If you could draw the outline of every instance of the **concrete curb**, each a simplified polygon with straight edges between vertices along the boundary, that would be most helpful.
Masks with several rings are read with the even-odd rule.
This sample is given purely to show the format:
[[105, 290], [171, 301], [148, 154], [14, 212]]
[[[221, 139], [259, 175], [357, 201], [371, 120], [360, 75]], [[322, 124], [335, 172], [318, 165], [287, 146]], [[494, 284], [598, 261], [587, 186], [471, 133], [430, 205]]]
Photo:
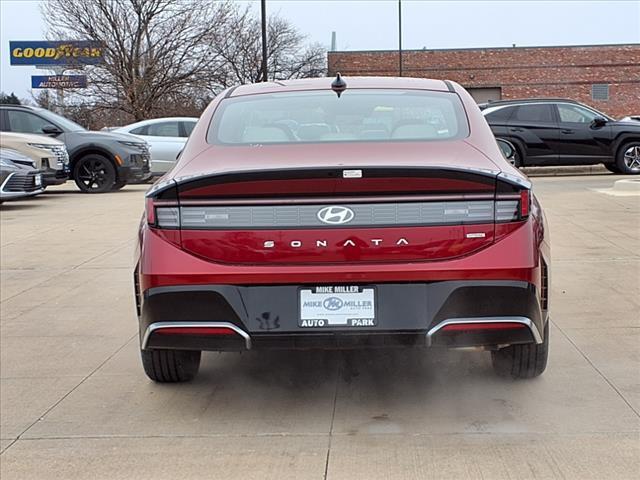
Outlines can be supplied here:
[[614, 175], [602, 165], [598, 164], [599, 165], [577, 166], [564, 166], [542, 167], [526, 167], [522, 168], [522, 172], [531, 177], [544, 176], [564, 176], [587, 175], [604, 175], [602, 174]]

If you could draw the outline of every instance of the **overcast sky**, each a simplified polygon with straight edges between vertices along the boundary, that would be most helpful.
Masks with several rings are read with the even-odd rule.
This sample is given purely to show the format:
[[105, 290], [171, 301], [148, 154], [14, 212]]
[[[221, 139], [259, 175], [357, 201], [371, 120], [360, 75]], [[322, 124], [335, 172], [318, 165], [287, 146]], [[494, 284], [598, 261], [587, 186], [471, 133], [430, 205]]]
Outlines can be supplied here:
[[[538, 1], [451, 1], [403, 0], [403, 47], [408, 49], [431, 48], [459, 48], [504, 46], [561, 45], [640, 43], [640, 0], [612, 1], [564, 1], [560, 0]], [[283, 1], [267, 0], [267, 10], [288, 19], [313, 42], [319, 42], [329, 48], [332, 30], [337, 32], [337, 50], [369, 50], [397, 48], [397, 0], [289, 0]], [[40, 0], [0, 0], [1, 41], [0, 90], [8, 93], [14, 91], [19, 97], [30, 98], [30, 75], [45, 73], [28, 66], [9, 66], [9, 40], [38, 40], [44, 38], [45, 26], [39, 11]], [[259, 2], [250, 2], [259, 12]]]

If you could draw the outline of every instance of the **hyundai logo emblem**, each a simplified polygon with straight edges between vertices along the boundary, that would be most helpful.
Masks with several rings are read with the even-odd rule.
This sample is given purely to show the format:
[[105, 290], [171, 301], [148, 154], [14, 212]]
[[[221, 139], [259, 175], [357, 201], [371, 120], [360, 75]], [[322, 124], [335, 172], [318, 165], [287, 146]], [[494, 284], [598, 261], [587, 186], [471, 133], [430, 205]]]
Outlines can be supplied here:
[[321, 222], [332, 225], [336, 225], [345, 224], [351, 221], [355, 216], [354, 212], [350, 208], [342, 206], [328, 206], [318, 210], [317, 217]]

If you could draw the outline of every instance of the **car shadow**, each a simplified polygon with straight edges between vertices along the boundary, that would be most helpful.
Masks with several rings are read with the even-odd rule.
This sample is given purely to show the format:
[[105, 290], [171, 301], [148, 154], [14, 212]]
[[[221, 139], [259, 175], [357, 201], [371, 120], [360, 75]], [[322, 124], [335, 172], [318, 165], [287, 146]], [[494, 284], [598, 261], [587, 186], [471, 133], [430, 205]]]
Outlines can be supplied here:
[[66, 195], [85, 195], [84, 193], [77, 189], [73, 188], [65, 189], [57, 188], [52, 190], [48, 189], [43, 193], [43, 195], [48, 196], [55, 196], [63, 194]]
[[24, 210], [38, 208], [43, 204], [37, 201], [42, 199], [41, 194], [36, 197], [29, 197], [21, 199], [15, 200], [3, 201], [0, 205], [0, 209], [7, 212]]
[[133, 184], [131, 185], [127, 185], [121, 189], [117, 190], [112, 190], [107, 192], [99, 193], [85, 193], [74, 187], [64, 188], [47, 189], [42, 195], [48, 196], [67, 195], [81, 196], [88, 195], [98, 195], [96, 196], [119, 194], [123, 192], [127, 192], [136, 191], [145, 192], [151, 186], [147, 185], [137, 184]]

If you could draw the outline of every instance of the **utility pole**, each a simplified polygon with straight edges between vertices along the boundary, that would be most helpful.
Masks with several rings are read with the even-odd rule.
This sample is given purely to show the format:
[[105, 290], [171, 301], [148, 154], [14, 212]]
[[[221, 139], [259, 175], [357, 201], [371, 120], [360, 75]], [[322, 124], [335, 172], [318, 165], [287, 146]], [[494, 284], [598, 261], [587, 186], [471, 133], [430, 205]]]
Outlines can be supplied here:
[[402, 7], [401, 0], [398, 0], [398, 44], [399, 66], [399, 76], [402, 77], [403, 75], [403, 69], [402, 46]]
[[267, 30], [266, 7], [266, 0], [261, 0], [261, 18], [262, 40], [262, 76], [263, 82], [268, 82], [267, 56]]

